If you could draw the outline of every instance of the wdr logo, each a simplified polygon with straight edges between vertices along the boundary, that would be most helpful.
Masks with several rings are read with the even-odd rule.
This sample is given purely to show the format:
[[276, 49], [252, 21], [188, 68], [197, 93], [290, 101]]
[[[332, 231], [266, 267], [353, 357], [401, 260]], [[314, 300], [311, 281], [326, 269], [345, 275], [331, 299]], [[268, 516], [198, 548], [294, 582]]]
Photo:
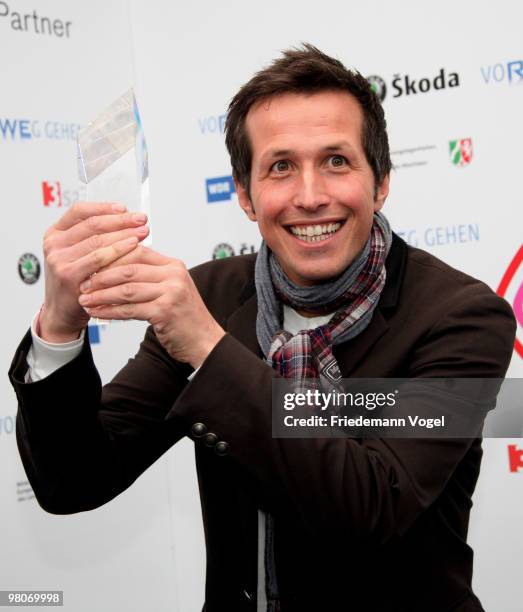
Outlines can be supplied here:
[[207, 203], [213, 203], [225, 201], [231, 201], [232, 196], [235, 192], [234, 182], [232, 176], [225, 176], [221, 177], [206, 179], [206, 183]]

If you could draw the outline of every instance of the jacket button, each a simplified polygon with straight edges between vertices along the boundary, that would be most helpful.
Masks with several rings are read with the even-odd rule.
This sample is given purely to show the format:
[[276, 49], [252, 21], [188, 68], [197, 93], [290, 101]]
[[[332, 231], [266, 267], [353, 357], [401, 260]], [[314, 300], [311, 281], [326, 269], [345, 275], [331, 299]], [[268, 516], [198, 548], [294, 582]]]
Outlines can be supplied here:
[[201, 437], [206, 434], [207, 430], [207, 427], [202, 423], [194, 423], [191, 428], [191, 432], [193, 436], [198, 438]]
[[214, 447], [218, 441], [218, 437], [213, 433], [207, 433], [205, 436], [204, 441], [206, 446], [210, 447]]
[[249, 590], [244, 589], [243, 592], [244, 597], [249, 601], [254, 601], [255, 598], [253, 593], [248, 591]]
[[229, 445], [226, 441], [221, 441], [217, 443], [215, 447], [215, 451], [218, 455], [223, 456], [228, 454], [229, 449]]

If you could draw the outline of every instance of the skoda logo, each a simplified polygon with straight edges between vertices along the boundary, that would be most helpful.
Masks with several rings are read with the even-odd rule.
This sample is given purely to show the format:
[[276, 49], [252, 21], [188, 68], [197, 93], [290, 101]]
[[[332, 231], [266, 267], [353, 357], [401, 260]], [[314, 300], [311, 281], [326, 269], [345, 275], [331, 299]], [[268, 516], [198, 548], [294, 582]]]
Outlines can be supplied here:
[[387, 87], [385, 81], [380, 77], [376, 75], [368, 76], [367, 80], [375, 94], [376, 94], [381, 102], [383, 102], [386, 96]]
[[214, 249], [212, 255], [213, 259], [221, 259], [233, 256], [235, 255], [234, 249], [229, 244], [225, 243], [219, 243]]
[[20, 277], [25, 284], [33, 284], [37, 282], [40, 276], [40, 263], [36, 256], [30, 253], [25, 253], [18, 259], [18, 270]]

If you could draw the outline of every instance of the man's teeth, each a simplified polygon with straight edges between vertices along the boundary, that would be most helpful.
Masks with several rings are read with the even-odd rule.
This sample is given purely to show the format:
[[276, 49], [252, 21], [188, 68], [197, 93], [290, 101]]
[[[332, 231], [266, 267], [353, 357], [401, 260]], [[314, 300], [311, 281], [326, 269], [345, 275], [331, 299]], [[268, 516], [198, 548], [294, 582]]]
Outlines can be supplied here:
[[291, 226], [290, 231], [299, 239], [308, 242], [316, 242], [326, 240], [329, 236], [329, 235], [334, 233], [341, 227], [341, 223], [337, 222], [335, 223], [331, 223], [324, 225], [298, 226]]

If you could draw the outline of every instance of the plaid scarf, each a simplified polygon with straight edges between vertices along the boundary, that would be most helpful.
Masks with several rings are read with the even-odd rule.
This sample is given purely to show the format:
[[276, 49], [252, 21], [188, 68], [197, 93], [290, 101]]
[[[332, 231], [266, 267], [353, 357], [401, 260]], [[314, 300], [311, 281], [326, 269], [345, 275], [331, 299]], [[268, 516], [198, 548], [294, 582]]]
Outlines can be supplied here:
[[[341, 379], [341, 372], [332, 351], [332, 346], [349, 340], [363, 331], [369, 324], [384, 286], [386, 277], [385, 262], [392, 240], [392, 232], [387, 219], [380, 213], [375, 213], [370, 236], [362, 251], [339, 278], [309, 287], [299, 287], [288, 279], [274, 256], [263, 242], [257, 257], [255, 272], [255, 281], [258, 301], [257, 332], [258, 340], [267, 361], [281, 376], [292, 380], [292, 386], [299, 390], [321, 387], [325, 389], [335, 388]], [[265, 590], [268, 612], [279, 610], [279, 599], [275, 568], [274, 549], [274, 517], [268, 512], [265, 516]], [[300, 331], [295, 336], [282, 329], [283, 311], [282, 302], [294, 308], [317, 313], [335, 312], [329, 322], [314, 329]]]
[[[268, 247], [263, 242], [256, 263], [255, 278], [258, 300], [257, 336], [268, 363], [283, 377], [291, 379], [297, 386], [304, 385], [305, 381], [316, 380], [328, 387], [340, 379], [341, 375], [332, 351], [332, 346], [346, 341], [359, 334], [368, 326], [384, 285], [386, 276], [385, 261], [392, 239], [392, 233], [387, 219], [380, 213], [376, 213], [369, 238], [362, 251], [341, 276], [337, 279], [309, 287], [299, 287], [288, 279]], [[315, 312], [336, 312], [328, 323], [312, 330], [304, 330], [293, 336], [289, 332], [282, 330], [282, 301], [294, 308]]]

